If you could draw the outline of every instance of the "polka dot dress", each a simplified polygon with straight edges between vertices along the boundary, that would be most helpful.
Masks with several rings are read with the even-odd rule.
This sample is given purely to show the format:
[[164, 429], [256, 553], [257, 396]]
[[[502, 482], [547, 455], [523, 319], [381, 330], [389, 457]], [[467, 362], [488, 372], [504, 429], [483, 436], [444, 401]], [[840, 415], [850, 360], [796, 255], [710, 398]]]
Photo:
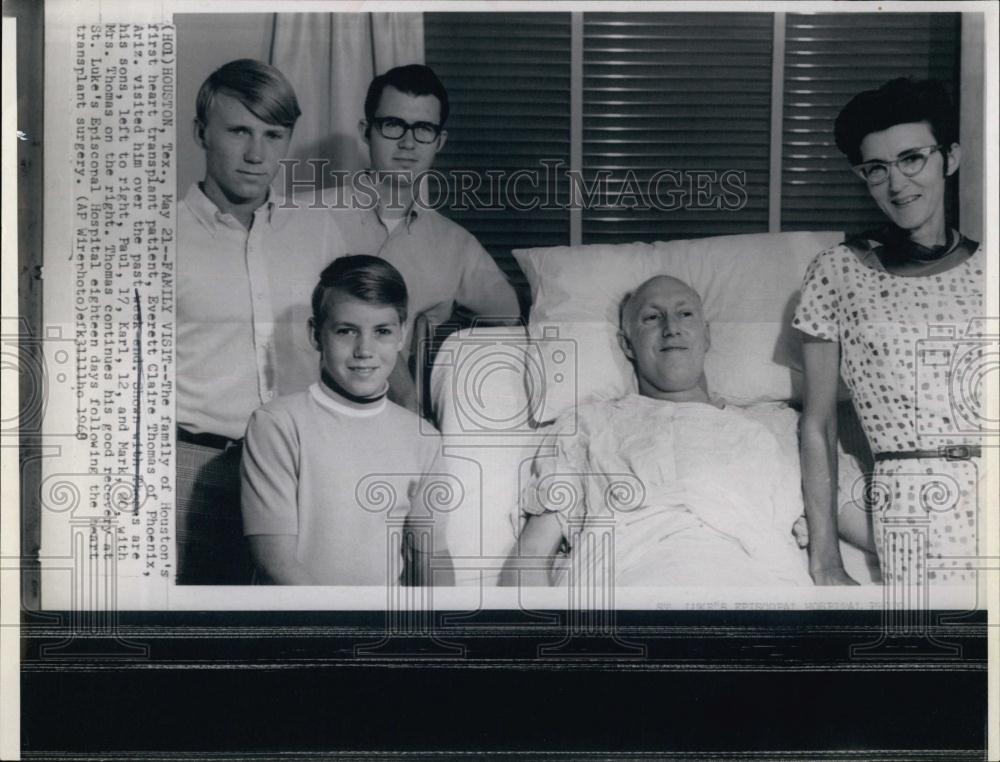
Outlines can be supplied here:
[[[901, 276], [867, 267], [849, 247], [843, 244], [820, 253], [808, 268], [793, 325], [804, 333], [841, 344], [840, 372], [853, 397], [855, 408], [872, 450], [879, 453], [937, 449], [940, 445], [979, 444], [980, 396], [986, 394], [977, 384], [989, 342], [977, 336], [974, 318], [983, 318], [982, 303], [984, 255], [981, 246], [969, 259], [948, 271], [928, 276]], [[875, 536], [884, 580], [917, 584], [925, 579], [932, 582], [962, 582], [972, 579], [968, 557], [977, 555], [976, 527], [981, 461], [976, 458], [964, 461], [935, 458], [877, 461], [871, 487], [871, 504], [877, 518]]]

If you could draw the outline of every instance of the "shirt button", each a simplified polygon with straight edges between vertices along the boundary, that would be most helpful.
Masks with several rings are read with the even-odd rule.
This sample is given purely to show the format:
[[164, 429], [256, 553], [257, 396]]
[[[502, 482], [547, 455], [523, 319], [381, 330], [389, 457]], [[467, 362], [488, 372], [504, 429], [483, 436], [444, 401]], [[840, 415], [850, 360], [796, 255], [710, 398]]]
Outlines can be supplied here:
[[263, 396], [266, 401], [272, 401], [275, 395], [274, 391], [270, 391], [270, 390], [265, 392]]

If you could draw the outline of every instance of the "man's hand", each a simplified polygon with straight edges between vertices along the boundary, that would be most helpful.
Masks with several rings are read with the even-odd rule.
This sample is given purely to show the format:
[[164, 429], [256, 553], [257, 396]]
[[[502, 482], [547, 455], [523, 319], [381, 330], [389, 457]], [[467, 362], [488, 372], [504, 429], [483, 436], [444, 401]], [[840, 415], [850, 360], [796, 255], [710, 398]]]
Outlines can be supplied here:
[[794, 523], [792, 529], [792, 533], [799, 548], [808, 548], [809, 540], [808, 521], [805, 515], [801, 515]]
[[836, 568], [823, 569], [810, 572], [815, 586], [856, 586], [860, 584], [847, 574], [843, 567], [834, 567]]

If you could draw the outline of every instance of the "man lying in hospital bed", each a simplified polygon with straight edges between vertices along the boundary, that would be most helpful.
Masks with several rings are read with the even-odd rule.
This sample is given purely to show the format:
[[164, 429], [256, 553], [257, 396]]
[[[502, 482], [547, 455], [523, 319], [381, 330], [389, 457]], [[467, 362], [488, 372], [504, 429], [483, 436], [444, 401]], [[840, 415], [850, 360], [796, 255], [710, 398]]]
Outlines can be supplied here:
[[[521, 509], [528, 517], [501, 577], [501, 584], [575, 584], [604, 577], [621, 586], [729, 586], [811, 585], [804, 557], [793, 538], [793, 526], [802, 509], [798, 476], [781, 467], [778, 442], [764, 424], [708, 395], [703, 362], [711, 340], [699, 295], [684, 282], [668, 276], [656, 276], [625, 297], [621, 304], [619, 342], [637, 377], [638, 394], [584, 404], [570, 418], [556, 421], [533, 463], [533, 477], [521, 496]], [[569, 564], [557, 564], [561, 549], [569, 549]]]

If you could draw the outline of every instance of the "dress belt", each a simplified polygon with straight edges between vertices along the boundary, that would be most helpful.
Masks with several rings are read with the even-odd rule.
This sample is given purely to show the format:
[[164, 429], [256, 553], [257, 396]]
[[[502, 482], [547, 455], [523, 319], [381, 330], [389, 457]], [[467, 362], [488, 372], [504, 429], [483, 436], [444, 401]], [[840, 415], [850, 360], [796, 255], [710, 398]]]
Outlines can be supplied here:
[[965, 460], [981, 457], [981, 445], [946, 445], [933, 450], [893, 451], [874, 453], [874, 461], [914, 459], [923, 458], [940, 458], [948, 460]]
[[226, 450], [233, 447], [242, 447], [242, 440], [235, 440], [219, 435], [208, 433], [194, 434], [177, 426], [177, 441], [198, 446], [207, 447], [218, 450]]

